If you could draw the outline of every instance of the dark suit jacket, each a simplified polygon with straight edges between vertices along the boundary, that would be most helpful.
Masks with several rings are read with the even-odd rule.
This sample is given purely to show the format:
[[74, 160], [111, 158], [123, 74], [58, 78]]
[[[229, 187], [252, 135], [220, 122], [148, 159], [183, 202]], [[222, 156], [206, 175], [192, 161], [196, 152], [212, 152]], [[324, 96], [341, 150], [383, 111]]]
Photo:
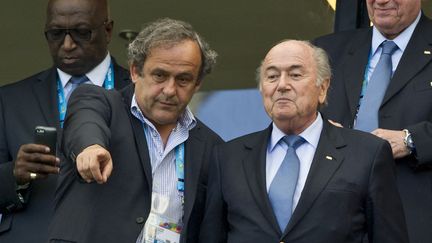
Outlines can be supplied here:
[[272, 126], [262, 131], [241, 137], [215, 148], [210, 171], [206, 212], [202, 227], [200, 242], [228, 242], [233, 243], [251, 242], [330, 243], [341, 243], [360, 242], [367, 239], [367, 231], [370, 237], [369, 242], [389, 243], [408, 242], [401, 202], [397, 191], [394, 172], [394, 167], [389, 144], [371, 135], [347, 129], [337, 128], [325, 121], [323, 129], [306, 182], [297, 206], [285, 231], [281, 232], [268, 197], [266, 186], [266, 152], [271, 133]]
[[[0, 88], [0, 213], [4, 213], [0, 225], [0, 242], [5, 243], [13, 242], [28, 243], [46, 242], [48, 223], [52, 213], [52, 205], [57, 180], [57, 176], [51, 175], [46, 179], [33, 181], [29, 190], [29, 200], [27, 205], [22, 205], [18, 199], [16, 191], [15, 179], [13, 175], [14, 162], [20, 145], [33, 142], [34, 128], [38, 125], [57, 127], [60, 141], [61, 132], [59, 126], [59, 118], [56, 80], [57, 74], [55, 68], [50, 68], [26, 79]], [[120, 88], [131, 82], [128, 71], [115, 64], [114, 68], [115, 80], [115, 87]]]
[[[398, 185], [404, 207], [410, 239], [410, 243], [417, 243], [432, 242], [432, 151], [431, 147], [432, 143], [432, 54], [432, 21], [426, 17], [422, 16], [405, 50], [387, 90], [382, 104], [379, 111], [379, 128], [398, 130], [407, 129], [411, 132], [416, 148], [416, 156], [409, 156], [396, 160], [397, 166]], [[371, 46], [372, 28], [344, 32], [318, 38], [314, 43], [324, 48], [330, 55], [333, 71], [333, 76], [329, 93], [329, 104], [322, 112], [331, 119], [341, 123], [344, 127], [352, 127], [360, 95], [361, 88]]]
[[[65, 188], [61, 194], [50, 229], [50, 242], [101, 242], [106, 243], [135, 242], [144, 225], [150, 210], [152, 183], [151, 163], [142, 123], [131, 114], [130, 107], [135, 85], [131, 85], [120, 92], [114, 91], [104, 91], [97, 87], [89, 86], [79, 87], [71, 97], [64, 133], [64, 153], [71, 159], [67, 160], [68, 168], [60, 173], [66, 173], [67, 182], [61, 181], [61, 187]], [[182, 233], [182, 242], [197, 242], [199, 226], [203, 216], [206, 188], [208, 163], [213, 145], [222, 142], [221, 138], [199, 121], [191, 131], [185, 145], [185, 200], [183, 221], [185, 226]], [[114, 166], [113, 171], [106, 184], [100, 185], [95, 183], [91, 184], [83, 183], [80, 178], [76, 169], [74, 158], [86, 147], [93, 144], [98, 144], [108, 149], [112, 157]]]

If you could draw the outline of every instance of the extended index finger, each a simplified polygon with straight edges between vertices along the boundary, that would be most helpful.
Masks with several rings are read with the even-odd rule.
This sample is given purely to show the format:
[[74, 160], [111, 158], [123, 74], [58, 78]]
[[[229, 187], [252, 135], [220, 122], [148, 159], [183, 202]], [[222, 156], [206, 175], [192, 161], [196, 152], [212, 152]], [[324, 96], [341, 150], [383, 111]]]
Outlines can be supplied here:
[[91, 158], [93, 159], [90, 161], [89, 168], [94, 180], [98, 183], [100, 184], [104, 182], [103, 179], [101, 171], [99, 158], [100, 157], [96, 156]]

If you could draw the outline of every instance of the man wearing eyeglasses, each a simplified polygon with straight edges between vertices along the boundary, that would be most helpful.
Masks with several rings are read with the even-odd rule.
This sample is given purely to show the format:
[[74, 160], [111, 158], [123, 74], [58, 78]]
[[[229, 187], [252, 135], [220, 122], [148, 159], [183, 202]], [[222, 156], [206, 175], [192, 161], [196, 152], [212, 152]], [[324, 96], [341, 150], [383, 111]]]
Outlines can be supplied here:
[[[68, 99], [73, 90], [82, 83], [87, 83], [105, 87], [107, 89], [120, 88], [130, 83], [129, 73], [124, 69], [116, 64], [114, 60], [109, 54], [107, 47], [112, 35], [113, 21], [109, 19], [107, 0], [51, 0], [48, 2], [45, 35], [54, 64], [52, 68], [48, 69], [16, 83], [0, 88], [0, 212], [2, 216], [0, 224], [0, 242], [4, 243], [15, 242], [25, 243], [46, 242], [48, 224], [52, 212], [57, 176], [62, 158], [60, 154], [56, 156], [49, 154], [48, 147], [41, 145], [33, 144], [33, 133], [35, 126], [45, 126], [56, 127], [57, 131], [61, 131], [66, 110]], [[57, 141], [60, 141], [61, 132], [57, 132]]]

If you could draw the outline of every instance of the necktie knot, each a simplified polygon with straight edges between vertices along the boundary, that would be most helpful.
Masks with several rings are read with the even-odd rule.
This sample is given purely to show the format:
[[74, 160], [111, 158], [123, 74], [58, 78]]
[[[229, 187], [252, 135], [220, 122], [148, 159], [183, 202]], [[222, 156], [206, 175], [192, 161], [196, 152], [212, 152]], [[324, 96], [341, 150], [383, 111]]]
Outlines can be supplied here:
[[69, 82], [76, 85], [79, 85], [88, 81], [89, 81], [89, 80], [86, 75], [82, 75], [80, 76], [72, 76]]
[[80, 85], [88, 81], [90, 81], [86, 75], [82, 75], [80, 76], [72, 76], [69, 81], [70, 85], [70, 89], [69, 93], [67, 93], [65, 98], [67, 102], [68, 101], [70, 96], [75, 89]]
[[294, 149], [295, 150], [306, 141], [305, 140], [303, 137], [295, 135], [290, 135], [288, 136], [283, 137], [283, 141], [290, 147], [293, 147]]
[[382, 46], [382, 54], [392, 55], [398, 48], [398, 46], [392, 41], [385, 41], [381, 44]]

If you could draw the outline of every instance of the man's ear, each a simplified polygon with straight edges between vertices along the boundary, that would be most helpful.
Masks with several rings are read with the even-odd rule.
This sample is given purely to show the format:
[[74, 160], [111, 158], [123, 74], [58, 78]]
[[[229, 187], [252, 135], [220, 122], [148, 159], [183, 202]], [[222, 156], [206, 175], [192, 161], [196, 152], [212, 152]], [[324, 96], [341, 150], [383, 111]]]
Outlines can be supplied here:
[[330, 79], [324, 79], [320, 86], [319, 103], [321, 104], [325, 104], [326, 102], [327, 95], [330, 83]]
[[113, 20], [109, 20], [106, 24], [105, 27], [105, 31], [107, 42], [108, 43], [110, 43], [112, 37], [114, 22]]
[[137, 68], [134, 64], [130, 64], [129, 69], [131, 78], [133, 83], [136, 83], [141, 76]]
[[197, 83], [196, 81], [194, 92], [200, 91], [199, 90], [201, 87], [203, 82], [201, 81], [203, 80], [197, 80]]

